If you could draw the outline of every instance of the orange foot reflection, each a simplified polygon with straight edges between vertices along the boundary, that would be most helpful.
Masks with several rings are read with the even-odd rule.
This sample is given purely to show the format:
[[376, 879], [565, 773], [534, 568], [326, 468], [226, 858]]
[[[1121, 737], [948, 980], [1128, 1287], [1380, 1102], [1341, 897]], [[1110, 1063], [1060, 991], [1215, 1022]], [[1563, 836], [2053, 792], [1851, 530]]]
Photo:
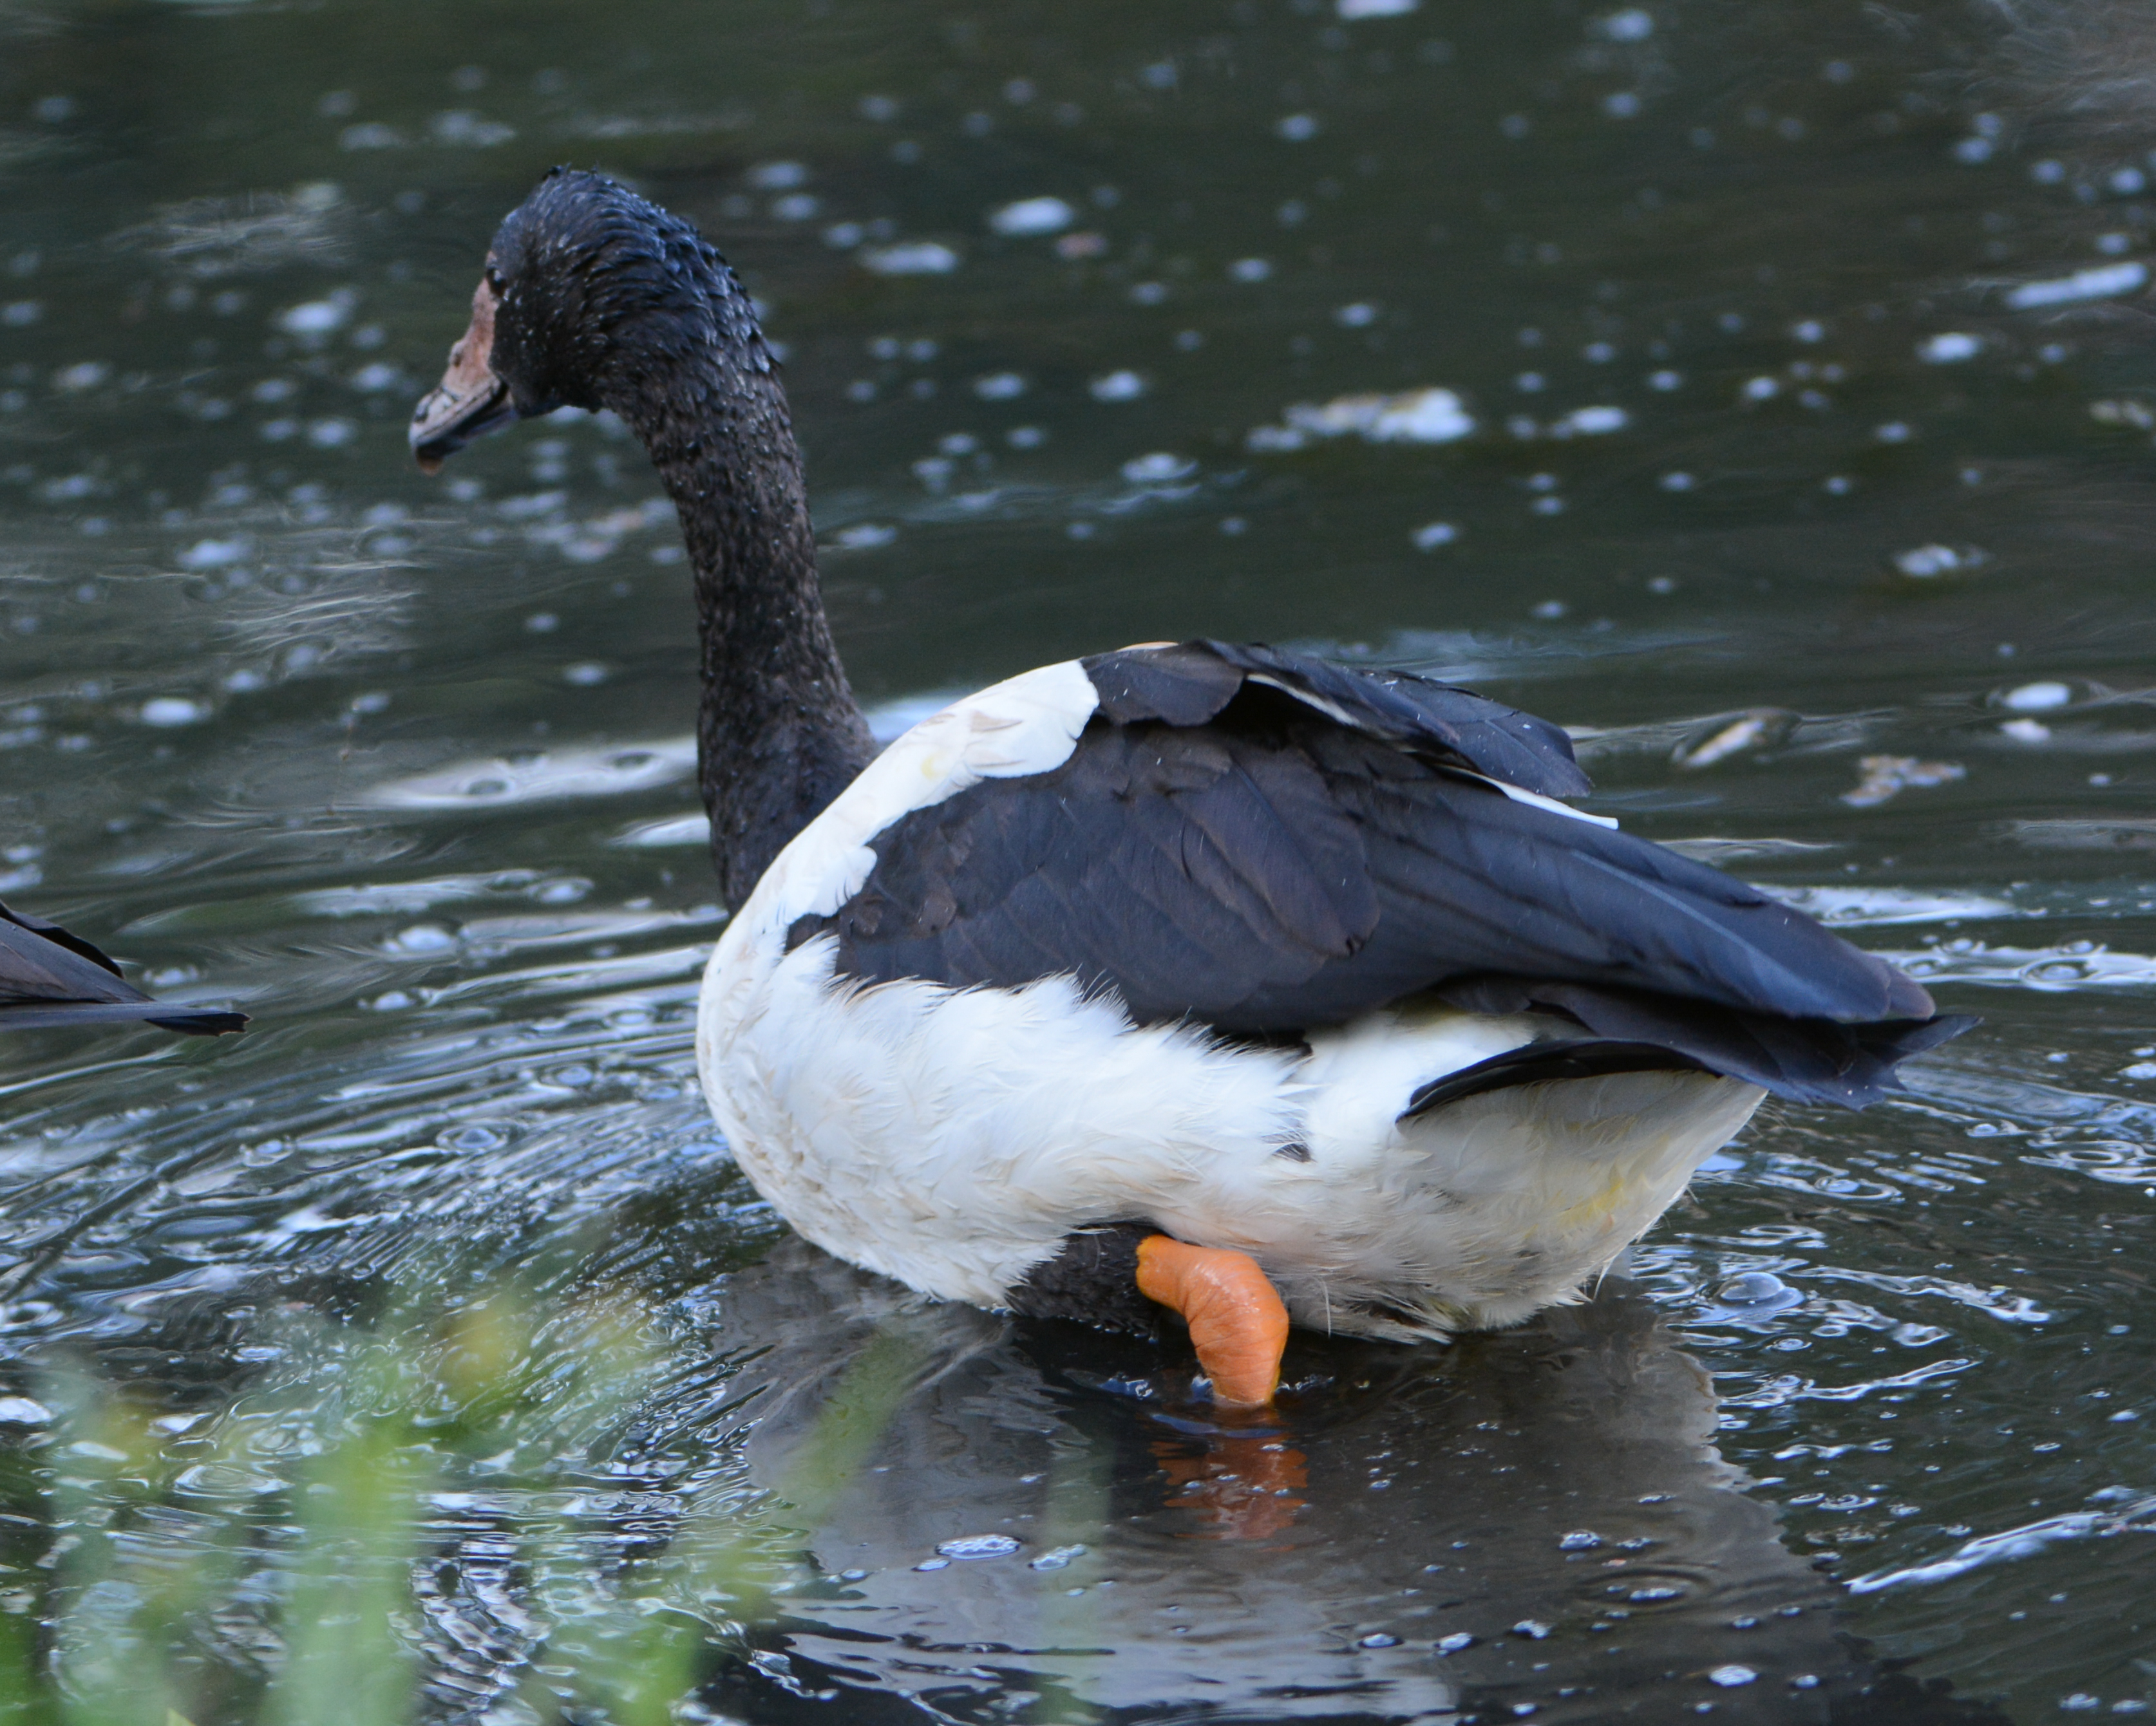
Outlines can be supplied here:
[[1296, 1494], [1306, 1488], [1306, 1462], [1301, 1452], [1281, 1440], [1265, 1437], [1220, 1436], [1210, 1439], [1204, 1453], [1191, 1455], [1188, 1442], [1158, 1441], [1152, 1448], [1169, 1483], [1168, 1503], [1196, 1516], [1204, 1526], [1186, 1537], [1224, 1539], [1263, 1539], [1286, 1531], [1305, 1501]]

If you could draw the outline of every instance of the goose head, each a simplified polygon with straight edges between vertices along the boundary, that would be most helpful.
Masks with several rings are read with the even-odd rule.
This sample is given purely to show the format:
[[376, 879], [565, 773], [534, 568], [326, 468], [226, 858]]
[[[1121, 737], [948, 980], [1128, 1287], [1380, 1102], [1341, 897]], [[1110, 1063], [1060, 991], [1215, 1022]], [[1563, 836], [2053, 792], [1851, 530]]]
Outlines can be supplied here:
[[454, 450], [517, 419], [542, 416], [563, 407], [617, 409], [631, 420], [688, 361], [729, 357], [747, 370], [767, 372], [772, 366], [747, 299], [718, 252], [688, 223], [598, 173], [557, 167], [500, 224], [473, 297], [470, 325], [453, 347], [441, 382], [416, 406], [408, 437], [420, 467], [433, 474]]

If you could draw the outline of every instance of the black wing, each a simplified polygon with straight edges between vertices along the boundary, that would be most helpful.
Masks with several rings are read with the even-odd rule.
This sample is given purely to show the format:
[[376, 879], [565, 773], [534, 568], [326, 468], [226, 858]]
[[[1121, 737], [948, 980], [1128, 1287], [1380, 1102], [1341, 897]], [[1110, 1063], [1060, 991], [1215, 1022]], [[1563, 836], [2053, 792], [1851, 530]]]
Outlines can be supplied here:
[[1126, 649], [1081, 661], [1099, 695], [1101, 714], [1118, 725], [1158, 720], [1179, 728], [1197, 727], [1215, 719], [1248, 685], [1276, 689], [1361, 733], [1544, 796], [1568, 798], [1588, 793], [1592, 784], [1576, 762], [1569, 738], [1562, 728], [1466, 690], [1401, 671], [1353, 669], [1264, 646], [1202, 640], [1171, 646]]
[[183, 1007], [157, 1002], [126, 981], [116, 964], [92, 944], [44, 919], [0, 905], [0, 1030], [147, 1022], [160, 1027], [190, 1034], [213, 1035], [239, 1031], [248, 1023], [246, 1016], [228, 1010]]
[[[1585, 786], [1559, 730], [1477, 697], [1399, 674], [1384, 680], [1270, 651], [1199, 643], [1087, 662], [1105, 699], [1066, 763], [1045, 775], [988, 781], [892, 824], [872, 842], [879, 861], [861, 890], [832, 917], [801, 919], [788, 940], [833, 933], [841, 976], [1011, 986], [1056, 973], [1116, 991], [1140, 1022], [1193, 1020], [1234, 1033], [1278, 1035], [1339, 1022], [1404, 996], [1438, 989], [1479, 1010], [1517, 1011], [1528, 1003], [1576, 1017], [1598, 1038], [1668, 1048], [1673, 1066], [1706, 1066], [1818, 1100], [1869, 1101], [1920, 1024], [1935, 1042], [1954, 1031], [1915, 981], [1747, 884], [1636, 837], [1507, 796], [1479, 776], [1524, 761], [1543, 785]], [[1728, 1028], [1753, 1020], [1777, 1029], [1774, 1053]], [[1508, 1006], [1458, 996], [1511, 989]]]

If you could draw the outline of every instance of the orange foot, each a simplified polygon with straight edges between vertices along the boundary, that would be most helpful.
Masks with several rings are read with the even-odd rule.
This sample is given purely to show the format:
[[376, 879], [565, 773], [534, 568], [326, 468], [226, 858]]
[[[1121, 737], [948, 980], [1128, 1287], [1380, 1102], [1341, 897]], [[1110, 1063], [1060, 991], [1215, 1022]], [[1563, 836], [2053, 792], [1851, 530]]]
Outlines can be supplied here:
[[1185, 1319], [1202, 1369], [1212, 1381], [1215, 1402], [1224, 1406], [1260, 1407], [1271, 1402], [1278, 1384], [1280, 1365], [1289, 1329], [1289, 1319], [1278, 1294], [1254, 1259], [1238, 1251], [1197, 1247], [1160, 1234], [1146, 1237], [1137, 1247], [1137, 1288], [1147, 1298], [1170, 1308]]

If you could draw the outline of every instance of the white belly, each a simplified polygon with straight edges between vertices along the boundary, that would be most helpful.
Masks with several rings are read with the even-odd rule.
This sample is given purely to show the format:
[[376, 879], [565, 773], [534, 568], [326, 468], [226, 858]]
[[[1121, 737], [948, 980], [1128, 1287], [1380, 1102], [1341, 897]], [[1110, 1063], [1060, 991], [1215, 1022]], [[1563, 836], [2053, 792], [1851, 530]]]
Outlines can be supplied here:
[[1310, 1054], [1222, 1045], [1199, 1030], [1132, 1027], [1113, 1001], [1088, 1000], [1065, 978], [1018, 989], [952, 991], [920, 982], [833, 987], [828, 938], [783, 955], [772, 923], [742, 916], [713, 953], [701, 997], [697, 1056], [706, 1094], [745, 1172], [797, 1231], [828, 1251], [933, 1295], [993, 1306], [1078, 1227], [1142, 1221], [1187, 1242], [1250, 1252], [1275, 1279], [1296, 1320], [1321, 1328], [1404, 1338], [1511, 1322], [1571, 1295], [1661, 1214], [1703, 1159], [1743, 1125], [1763, 1093], [1755, 1086], [1700, 1073], [1647, 1073], [1522, 1087], [1474, 1097], [1402, 1124], [1396, 1119], [1419, 1084], [1531, 1040], [1544, 1025], [1451, 1012], [1380, 1012], [1312, 1039]]

